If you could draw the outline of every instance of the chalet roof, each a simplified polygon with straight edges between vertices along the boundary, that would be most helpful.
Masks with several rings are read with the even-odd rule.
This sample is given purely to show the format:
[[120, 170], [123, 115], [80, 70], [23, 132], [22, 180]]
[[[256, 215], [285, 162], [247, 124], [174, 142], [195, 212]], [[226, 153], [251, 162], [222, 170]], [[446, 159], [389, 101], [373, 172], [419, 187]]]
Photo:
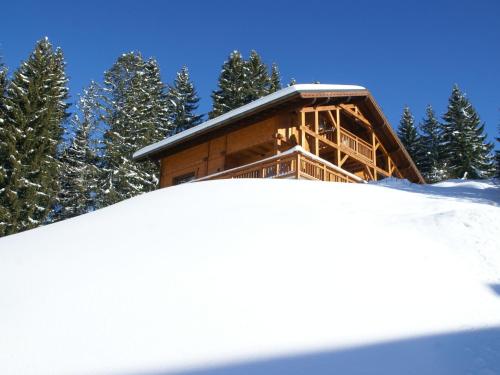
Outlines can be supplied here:
[[134, 153], [133, 159], [137, 161], [142, 160], [176, 145], [201, 134], [209, 132], [224, 125], [246, 116], [254, 112], [258, 109], [269, 106], [287, 99], [298, 94], [305, 93], [347, 92], [356, 91], [367, 91], [364, 87], [353, 85], [323, 84], [297, 84], [285, 88], [228, 112], [189, 129], [143, 148]]
[[287, 105], [302, 100], [310, 100], [311, 105], [326, 101], [345, 100], [355, 102], [361, 106], [373, 120], [373, 130], [391, 155], [403, 169], [407, 169], [412, 176], [411, 181], [425, 182], [423, 178], [406, 150], [394, 131], [383, 113], [369, 91], [365, 87], [354, 85], [324, 84], [297, 84], [283, 89], [254, 101], [201, 124], [136, 151], [132, 157], [136, 161], [151, 159], [157, 159], [166, 153], [173, 152], [179, 147], [183, 147], [190, 141], [216, 131], [226, 126], [237, 125], [238, 121]]

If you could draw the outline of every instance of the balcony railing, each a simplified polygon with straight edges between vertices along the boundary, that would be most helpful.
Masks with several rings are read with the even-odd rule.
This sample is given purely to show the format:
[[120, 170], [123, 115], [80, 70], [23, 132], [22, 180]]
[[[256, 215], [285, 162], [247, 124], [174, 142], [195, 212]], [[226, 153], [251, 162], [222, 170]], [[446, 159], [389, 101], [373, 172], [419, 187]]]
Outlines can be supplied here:
[[348, 148], [352, 152], [370, 161], [373, 161], [373, 149], [371, 145], [365, 141], [353, 134], [344, 129], [341, 129], [340, 134], [340, 141], [341, 147]]
[[260, 161], [221, 172], [197, 179], [196, 181], [220, 179], [241, 178], [298, 178], [336, 182], [364, 182], [364, 180], [306, 151], [301, 146], [297, 146], [285, 152]]

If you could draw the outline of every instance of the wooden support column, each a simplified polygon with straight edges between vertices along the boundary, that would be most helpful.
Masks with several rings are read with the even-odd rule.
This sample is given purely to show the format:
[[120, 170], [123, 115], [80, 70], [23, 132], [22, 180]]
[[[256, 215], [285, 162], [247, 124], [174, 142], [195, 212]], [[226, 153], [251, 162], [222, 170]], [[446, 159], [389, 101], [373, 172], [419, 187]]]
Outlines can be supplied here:
[[387, 160], [388, 158], [388, 166], [389, 176], [392, 176], [393, 168], [392, 170], [391, 159], [388, 155]]
[[274, 154], [276, 155], [280, 154], [280, 148], [282, 144], [282, 138], [281, 134], [277, 133], [275, 136], [274, 143]]
[[376, 139], [375, 134], [372, 130], [371, 135], [372, 133], [372, 159], [374, 166], [373, 171], [375, 180], [378, 180], [377, 167], [376, 147]]
[[319, 117], [319, 112], [316, 108], [315, 113], [315, 117], [314, 130], [315, 134], [314, 141], [315, 155], [318, 156], [319, 156]]
[[305, 111], [302, 110], [301, 113], [301, 117], [299, 130], [300, 132], [300, 146], [306, 149], [305, 145], [306, 143], [306, 134], [304, 130], [301, 128], [306, 126], [305, 121], [305, 115], [306, 115]]
[[337, 164], [340, 168], [341, 164], [341, 160], [340, 141], [340, 132], [341, 128], [340, 119], [340, 109], [337, 108], [336, 111], [336, 131], [337, 151]]

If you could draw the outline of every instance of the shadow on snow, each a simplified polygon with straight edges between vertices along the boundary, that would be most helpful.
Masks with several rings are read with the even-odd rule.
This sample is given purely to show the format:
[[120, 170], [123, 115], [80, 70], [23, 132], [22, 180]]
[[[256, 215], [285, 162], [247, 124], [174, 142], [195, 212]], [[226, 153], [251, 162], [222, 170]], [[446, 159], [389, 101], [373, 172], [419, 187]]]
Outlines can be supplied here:
[[393, 189], [407, 191], [426, 195], [438, 198], [451, 198], [469, 201], [477, 203], [482, 203], [496, 206], [500, 206], [500, 183], [488, 181], [489, 183], [484, 182], [484, 187], [480, 188], [467, 184], [475, 182], [466, 180], [454, 186], [446, 186], [446, 182], [442, 183], [444, 186], [440, 186], [440, 184], [432, 185], [425, 185], [415, 184], [405, 180], [390, 178], [382, 180], [372, 184]]
[[171, 372], [159, 370], [134, 373], [129, 375], [243, 375], [249, 374], [270, 375], [286, 374], [291, 375], [328, 375], [332, 374], [353, 375], [371, 375], [375, 374], [388, 375], [418, 374], [435, 375], [455, 375], [476, 374], [487, 375], [500, 374], [500, 327], [491, 329], [471, 330], [454, 333], [439, 334], [387, 342], [345, 349], [308, 353], [228, 364], [212, 367], [192, 369]]

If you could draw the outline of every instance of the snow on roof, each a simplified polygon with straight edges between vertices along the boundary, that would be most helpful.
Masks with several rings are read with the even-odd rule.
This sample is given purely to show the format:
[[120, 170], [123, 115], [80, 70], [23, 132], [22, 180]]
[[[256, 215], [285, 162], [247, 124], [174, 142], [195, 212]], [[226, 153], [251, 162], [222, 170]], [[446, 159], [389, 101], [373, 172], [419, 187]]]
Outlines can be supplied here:
[[325, 84], [298, 84], [290, 86], [266, 96], [228, 112], [222, 115], [179, 133], [163, 140], [147, 146], [134, 153], [133, 158], [135, 160], [143, 159], [152, 154], [178, 143], [182, 140], [216, 127], [230, 120], [248, 113], [259, 107], [282, 99], [297, 93], [311, 92], [309, 93], [320, 92], [367, 90], [364, 87], [355, 85]]

